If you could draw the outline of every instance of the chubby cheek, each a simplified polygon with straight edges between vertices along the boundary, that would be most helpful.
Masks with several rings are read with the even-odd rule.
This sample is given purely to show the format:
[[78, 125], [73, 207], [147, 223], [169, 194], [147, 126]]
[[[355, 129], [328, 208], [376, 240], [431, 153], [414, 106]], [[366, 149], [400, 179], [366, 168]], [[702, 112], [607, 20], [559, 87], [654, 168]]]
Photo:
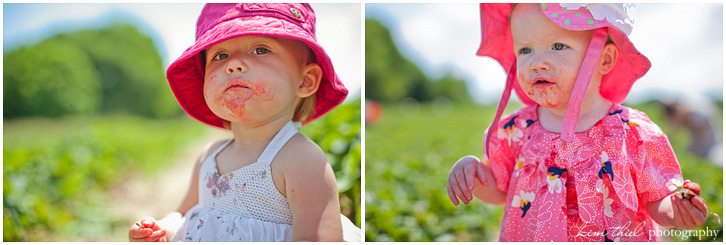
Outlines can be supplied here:
[[211, 78], [209, 77], [205, 77], [204, 85], [203, 87], [204, 97], [205, 101], [212, 110], [214, 111], [214, 107], [216, 104], [214, 103], [215, 99], [215, 88], [219, 86], [218, 85], [213, 83], [217, 82], [213, 79], [217, 76], [211, 76]]

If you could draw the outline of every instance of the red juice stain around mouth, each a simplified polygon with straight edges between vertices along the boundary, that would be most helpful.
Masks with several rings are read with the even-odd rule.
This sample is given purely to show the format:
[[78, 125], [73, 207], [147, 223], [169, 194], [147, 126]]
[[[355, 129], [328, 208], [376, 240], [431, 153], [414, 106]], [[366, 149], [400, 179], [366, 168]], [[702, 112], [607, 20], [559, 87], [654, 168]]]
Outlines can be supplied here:
[[247, 83], [242, 85], [234, 85], [230, 87], [221, 87], [221, 96], [216, 96], [215, 103], [220, 104], [227, 109], [236, 117], [242, 119], [250, 116], [245, 114], [248, 109], [250, 105], [274, 100], [274, 93], [270, 93], [268, 88], [265, 84], [259, 83]]
[[252, 97], [252, 91], [240, 87], [238, 88], [228, 89], [224, 92], [222, 98], [221, 96], [223, 106], [230, 110], [231, 113], [238, 117], [242, 117], [246, 109], [247, 103]]
[[530, 98], [540, 105], [548, 107], [554, 107], [559, 104], [559, 100], [562, 95], [556, 88], [554, 83], [544, 82], [540, 83], [536, 83], [533, 85], [533, 89], [527, 92]]

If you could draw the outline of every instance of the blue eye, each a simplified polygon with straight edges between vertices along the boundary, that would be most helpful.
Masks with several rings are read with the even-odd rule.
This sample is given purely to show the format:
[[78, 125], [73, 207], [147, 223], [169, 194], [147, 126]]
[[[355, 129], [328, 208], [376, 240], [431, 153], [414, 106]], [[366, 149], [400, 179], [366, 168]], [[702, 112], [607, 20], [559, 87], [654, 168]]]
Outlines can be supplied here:
[[262, 47], [258, 47], [258, 48], [253, 49], [251, 53], [252, 54], [262, 54], [270, 52], [270, 50], [266, 48]]
[[559, 43], [555, 43], [557, 44], [554, 44], [553, 49], [556, 50], [562, 50], [567, 48], [567, 46], [563, 44]]
[[529, 48], [522, 48], [519, 53], [522, 54], [528, 54], [532, 52], [533, 51]]
[[229, 57], [229, 55], [224, 53], [219, 53], [214, 56], [212, 60], [223, 60]]

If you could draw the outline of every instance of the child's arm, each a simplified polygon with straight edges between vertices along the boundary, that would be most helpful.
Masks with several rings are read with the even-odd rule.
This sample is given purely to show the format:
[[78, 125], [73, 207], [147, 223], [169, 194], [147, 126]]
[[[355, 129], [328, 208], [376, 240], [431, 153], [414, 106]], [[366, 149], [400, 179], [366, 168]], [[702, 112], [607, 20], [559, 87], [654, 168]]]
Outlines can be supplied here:
[[694, 229], [700, 227], [705, 223], [707, 216], [707, 207], [703, 199], [698, 196], [694, 196], [690, 200], [682, 198], [679, 192], [675, 192], [659, 200], [648, 203], [644, 201], [644, 204], [649, 214], [655, 222], [664, 227], [669, 228], [674, 227], [680, 229]]
[[293, 241], [342, 241], [342, 228], [336, 180], [334, 173], [323, 152], [316, 144], [299, 134], [292, 138], [278, 156], [280, 160], [272, 163], [283, 170], [284, 178], [285, 192], [293, 217]]
[[477, 157], [469, 155], [461, 158], [454, 165], [450, 171], [447, 183], [447, 190], [450, 198], [453, 203], [458, 206], [460, 198], [466, 205], [473, 199], [472, 194], [480, 200], [487, 203], [495, 205], [504, 205], [507, 193], [498, 189], [496, 185], [496, 181], [490, 185], [487, 180], [496, 180], [492, 173], [491, 168], [483, 164]]
[[[182, 218], [187, 211], [197, 204], [198, 200], [198, 182], [199, 172], [204, 159], [225, 142], [221, 140], [209, 144], [196, 160], [189, 189], [185, 197], [180, 205], [175, 211], [170, 213], [162, 219], [157, 221], [152, 217], [147, 217], [137, 222], [129, 229], [129, 241], [170, 241], [179, 227], [183, 224]], [[164, 238], [157, 237], [161, 236]]]

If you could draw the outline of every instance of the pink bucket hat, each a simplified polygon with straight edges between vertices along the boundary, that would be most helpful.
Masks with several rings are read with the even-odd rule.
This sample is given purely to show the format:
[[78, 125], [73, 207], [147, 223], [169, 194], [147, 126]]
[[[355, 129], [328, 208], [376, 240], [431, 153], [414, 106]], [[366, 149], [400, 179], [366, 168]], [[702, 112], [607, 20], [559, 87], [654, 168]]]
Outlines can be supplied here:
[[192, 46], [185, 50], [181, 56], [170, 65], [167, 71], [167, 76], [171, 89], [182, 108], [192, 117], [206, 124], [220, 128], [224, 128], [222, 119], [215, 115], [206, 104], [203, 93], [204, 75], [204, 69], [200, 52], [213, 45], [235, 37], [254, 35], [287, 38], [301, 41], [309, 47], [315, 54], [317, 63], [322, 67], [323, 75], [319, 88], [316, 94], [314, 114], [302, 124], [308, 123], [318, 118], [344, 101], [348, 91], [338, 77], [333, 68], [330, 58], [324, 50], [318, 43], [315, 34], [315, 13], [309, 4], [287, 3], [223, 3], [221, 4], [206, 4], [201, 13], [197, 22], [196, 41]]
[[[628, 13], [635, 8], [630, 4], [616, 4], [612, 3], [598, 4], [587, 4], [575, 3], [561, 4], [540, 4], [543, 13], [548, 19], [562, 28], [574, 31], [596, 30], [593, 37], [573, 90], [564, 120], [561, 139], [570, 142], [572, 141], [582, 101], [597, 60], [607, 38], [611, 39], [620, 52], [616, 65], [611, 72], [603, 76], [599, 92], [606, 99], [615, 104], [621, 104], [625, 99], [633, 83], [650, 69], [651, 65], [649, 60], [636, 49], [627, 36], [632, 30], [633, 22]], [[490, 4], [482, 3], [480, 7], [481, 17], [482, 39], [477, 55], [491, 57], [498, 61], [507, 73], [507, 81], [503, 95], [500, 101], [494, 121], [490, 127], [485, 144], [485, 149], [489, 139], [496, 127], [513, 88], [522, 103], [528, 106], [537, 104], [524, 93], [516, 79], [516, 59], [513, 49], [513, 42], [510, 27], [511, 14], [515, 3], [494, 3]]]

